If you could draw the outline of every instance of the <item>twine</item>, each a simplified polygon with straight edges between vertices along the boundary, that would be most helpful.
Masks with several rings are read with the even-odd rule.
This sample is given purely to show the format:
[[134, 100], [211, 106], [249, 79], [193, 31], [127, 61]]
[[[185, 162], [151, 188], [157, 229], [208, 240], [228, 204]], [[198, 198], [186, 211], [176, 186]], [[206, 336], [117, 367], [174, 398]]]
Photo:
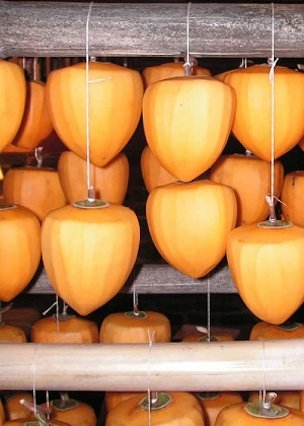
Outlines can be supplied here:
[[151, 363], [151, 354], [153, 342], [155, 334], [155, 330], [152, 331], [152, 333], [150, 333], [150, 329], [148, 329], [149, 348], [148, 353], [148, 360], [147, 377], [147, 381], [148, 401], [148, 426], [150, 426], [152, 425], [151, 420], [152, 420], [151, 411], [151, 396], [150, 383]]
[[275, 208], [274, 210], [275, 202], [274, 204], [275, 196], [275, 187], [274, 189], [275, 183], [275, 67], [279, 59], [279, 58], [275, 59], [275, 12], [274, 3], [271, 4], [272, 10], [272, 28], [271, 47], [272, 53], [271, 58], [268, 59], [268, 63], [270, 66], [269, 76], [269, 80], [271, 87], [271, 166], [270, 189], [270, 197], [266, 196], [266, 200], [269, 205], [270, 209], [269, 221], [276, 221]]
[[49, 392], [50, 391], [46, 390], [46, 417], [48, 421], [50, 418], [50, 413], [51, 415], [50, 410], [51, 412], [50, 407], [50, 403]]
[[37, 347], [34, 352], [32, 364], [32, 386], [33, 402], [34, 414], [36, 417], [37, 411], [37, 404], [36, 385], [36, 357], [38, 349]]
[[59, 317], [59, 298], [57, 293], [56, 295], [56, 299], [54, 303], [48, 308], [44, 311], [42, 313], [43, 316], [47, 315], [54, 307], [56, 307], [56, 311], [55, 315], [56, 321], [56, 328], [58, 333], [60, 331], [59, 322], [60, 324]]
[[134, 282], [133, 293], [133, 312], [135, 316], [136, 314], [136, 317], [139, 313], [139, 309], [138, 307], [139, 303], [138, 298], [138, 294], [136, 289], [136, 285]]
[[190, 18], [191, 2], [188, 2], [187, 11], [186, 30], [186, 60], [183, 66], [185, 75], [187, 76], [191, 75], [191, 71], [190, 54]]
[[95, 197], [94, 190], [91, 184], [90, 169], [90, 107], [90, 97], [89, 82], [90, 84], [89, 75], [89, 33], [90, 19], [93, 2], [89, 3], [89, 9], [87, 14], [86, 25], [86, 61], [85, 86], [86, 108], [86, 170], [88, 198], [88, 202], [95, 202]]

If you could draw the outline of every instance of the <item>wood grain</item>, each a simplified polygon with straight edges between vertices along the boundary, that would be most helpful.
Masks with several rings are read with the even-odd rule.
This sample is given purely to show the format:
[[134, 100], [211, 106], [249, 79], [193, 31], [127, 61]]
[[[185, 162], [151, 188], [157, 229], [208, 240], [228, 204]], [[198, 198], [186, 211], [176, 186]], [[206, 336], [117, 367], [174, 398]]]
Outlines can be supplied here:
[[[89, 38], [90, 54], [96, 56], [178, 56], [186, 52], [186, 27], [187, 3], [94, 3], [90, 19], [90, 34]], [[89, 3], [0, 1], [0, 8], [0, 57], [17, 56], [47, 56], [64, 57], [85, 56], [85, 29]], [[271, 57], [272, 4], [211, 3], [193, 3], [190, 12], [190, 52], [197, 57]], [[304, 57], [304, 4], [292, 4], [275, 4], [275, 57]]]

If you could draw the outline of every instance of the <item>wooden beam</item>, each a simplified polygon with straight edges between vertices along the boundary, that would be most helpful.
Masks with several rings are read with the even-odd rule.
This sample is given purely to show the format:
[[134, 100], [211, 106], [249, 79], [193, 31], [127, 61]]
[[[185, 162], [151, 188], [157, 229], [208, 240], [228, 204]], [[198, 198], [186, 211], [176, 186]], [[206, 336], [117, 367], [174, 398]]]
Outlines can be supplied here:
[[[231, 275], [226, 264], [221, 264], [213, 271], [209, 275], [199, 279], [193, 279], [185, 275], [166, 264], [146, 264], [144, 265], [137, 265], [134, 269], [121, 292], [124, 293], [132, 293], [135, 286], [138, 294], [152, 294], [156, 293], [163, 294], [198, 294], [207, 293], [209, 279], [210, 289], [211, 293], [237, 293], [236, 289], [231, 279]], [[55, 292], [49, 282], [44, 270], [41, 269], [26, 292], [32, 294], [50, 294]]]
[[[91, 11], [89, 35], [90, 54], [96, 56], [178, 56], [186, 52], [186, 27], [187, 3], [94, 3]], [[85, 32], [89, 3], [1, 1], [0, 6], [0, 57], [17, 56], [48, 56], [58, 57], [85, 56]], [[271, 56], [272, 17], [272, 4], [210, 3], [192, 3], [190, 13], [190, 52], [197, 57], [259, 57], [266, 58]], [[304, 57], [304, 4], [292, 4], [275, 4], [275, 57]]]
[[255, 341], [196, 343], [176, 343], [148, 345], [141, 344], [133, 345], [103, 345], [99, 344], [83, 345], [70, 345], [22, 344], [22, 350], [19, 344], [1, 344], [0, 359], [0, 390], [31, 390], [34, 382], [36, 390], [138, 391], [146, 391], [149, 380], [151, 390], [184, 391], [244, 391], [265, 389], [270, 390], [296, 390], [304, 388], [304, 369], [299, 367], [304, 364], [304, 350], [303, 339], [282, 341]]

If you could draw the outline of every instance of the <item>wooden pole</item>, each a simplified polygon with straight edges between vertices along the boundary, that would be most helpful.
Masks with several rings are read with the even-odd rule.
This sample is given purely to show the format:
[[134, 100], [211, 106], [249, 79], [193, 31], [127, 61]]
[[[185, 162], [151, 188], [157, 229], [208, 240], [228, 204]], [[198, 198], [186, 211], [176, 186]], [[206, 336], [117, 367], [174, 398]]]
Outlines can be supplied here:
[[[186, 39], [187, 3], [93, 3], [90, 21], [89, 38], [90, 54], [96, 56], [179, 56], [186, 52], [187, 41]], [[0, 6], [0, 57], [17, 56], [44, 56], [62, 57], [85, 56], [85, 30], [89, 3], [1, 1]], [[271, 56], [272, 16], [271, 4], [247, 4], [233, 3], [192, 3], [189, 17], [190, 31], [190, 53], [197, 57], [258, 57], [267, 58]], [[304, 4], [275, 4], [275, 57], [296, 57], [300, 58], [304, 56]]]
[[226, 342], [154, 344], [151, 349], [148, 345], [105, 345], [97, 344], [85, 345], [1, 344], [0, 357], [0, 390], [19, 390], [32, 389], [34, 383], [37, 390], [137, 391], [146, 391], [149, 381], [151, 391], [169, 390], [184, 391], [229, 391], [261, 390], [265, 385], [266, 390], [295, 390], [304, 388], [304, 351], [304, 339], [282, 341], [254, 341]]

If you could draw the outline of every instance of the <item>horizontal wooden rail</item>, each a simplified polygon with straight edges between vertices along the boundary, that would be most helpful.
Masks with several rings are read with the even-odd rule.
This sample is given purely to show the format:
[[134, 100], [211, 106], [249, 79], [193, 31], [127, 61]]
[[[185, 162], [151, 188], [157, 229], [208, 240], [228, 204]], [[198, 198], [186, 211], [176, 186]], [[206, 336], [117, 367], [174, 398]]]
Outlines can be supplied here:
[[37, 390], [75, 390], [104, 391], [145, 391], [150, 383], [150, 390], [211, 391], [237, 390], [241, 391], [262, 389], [273, 390], [291, 390], [304, 389], [304, 352], [304, 339], [282, 341], [255, 341], [196, 343], [178, 343], [147, 345], [103, 345], [99, 344], [85, 345], [7, 344], [0, 344], [0, 390], [18, 390], [33, 389], [33, 383]]
[[[89, 31], [89, 42], [90, 54], [96, 56], [178, 56], [186, 52], [187, 3], [94, 3], [91, 11]], [[0, 57], [17, 56], [52, 56], [58, 57], [85, 56], [86, 25], [89, 3], [1, 1], [0, 6]], [[272, 4], [247, 4], [233, 3], [193, 3], [189, 14], [190, 36], [190, 53], [197, 57], [271, 57], [272, 15]], [[304, 57], [304, 4], [289, 4], [275, 4], [275, 57]]]
[[[194, 293], [199, 294], [207, 293], [208, 289], [208, 279], [211, 293], [236, 293], [236, 289], [231, 279], [231, 275], [227, 265], [221, 264], [213, 271], [209, 275], [199, 279], [193, 279], [185, 275], [166, 264], [146, 264], [144, 265], [137, 265], [123, 288], [121, 292], [126, 293], [133, 293], [134, 286], [138, 294], [152, 294], [156, 293], [165, 294], [190, 294]], [[34, 294], [49, 294], [54, 293], [54, 289], [50, 284], [44, 270], [41, 270], [32, 283], [26, 290], [27, 293]]]

